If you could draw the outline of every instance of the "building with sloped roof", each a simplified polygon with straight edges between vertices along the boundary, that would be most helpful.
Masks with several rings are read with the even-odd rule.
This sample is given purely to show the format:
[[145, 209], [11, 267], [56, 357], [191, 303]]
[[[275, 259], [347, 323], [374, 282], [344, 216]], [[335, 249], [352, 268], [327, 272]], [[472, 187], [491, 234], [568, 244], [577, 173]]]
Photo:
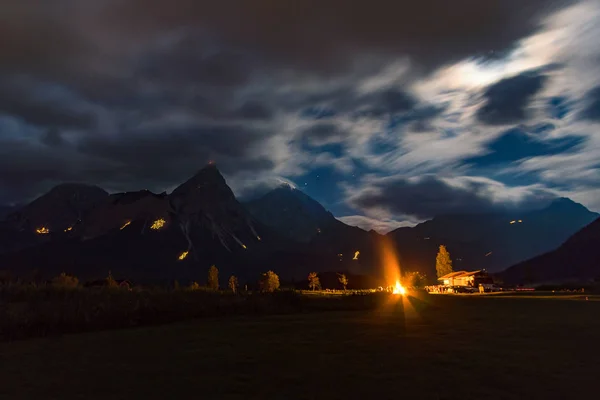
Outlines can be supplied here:
[[463, 286], [476, 287], [480, 284], [492, 284], [493, 280], [490, 277], [485, 270], [478, 270], [476, 271], [459, 271], [448, 274], [438, 278], [439, 283], [448, 286]]

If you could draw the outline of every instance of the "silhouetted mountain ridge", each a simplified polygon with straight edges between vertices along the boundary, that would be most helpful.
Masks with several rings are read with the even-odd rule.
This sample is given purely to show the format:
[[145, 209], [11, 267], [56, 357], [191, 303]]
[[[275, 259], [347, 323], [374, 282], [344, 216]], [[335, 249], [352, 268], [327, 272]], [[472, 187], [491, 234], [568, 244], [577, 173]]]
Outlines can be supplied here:
[[335, 217], [319, 203], [301, 191], [285, 184], [265, 194], [261, 198], [244, 203], [247, 210], [259, 221], [293, 240], [307, 243], [321, 233], [323, 229], [337, 223]]
[[499, 275], [508, 283], [515, 284], [519, 283], [534, 284], [552, 283], [572, 281], [600, 280], [600, 253], [597, 248], [600, 241], [600, 218], [591, 223], [573, 235], [558, 248], [549, 252], [519, 263], [504, 271]]

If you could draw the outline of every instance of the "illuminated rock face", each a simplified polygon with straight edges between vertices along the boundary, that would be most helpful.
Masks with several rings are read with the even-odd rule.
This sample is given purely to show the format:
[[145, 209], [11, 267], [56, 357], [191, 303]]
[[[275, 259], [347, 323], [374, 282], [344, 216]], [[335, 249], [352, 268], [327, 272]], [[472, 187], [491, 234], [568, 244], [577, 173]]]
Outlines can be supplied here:
[[131, 228], [131, 224], [135, 221], [148, 221], [148, 226], [152, 227], [156, 221], [161, 220], [163, 221], [161, 228], [169, 222], [169, 207], [167, 195], [158, 195], [148, 191], [135, 192], [121, 193], [112, 195], [104, 202], [90, 213], [86, 219], [83, 236], [87, 238], [91, 238], [103, 235], [117, 229], [124, 230]]
[[150, 225], [150, 229], [155, 230], [159, 230], [163, 228], [164, 228], [166, 222], [165, 219], [161, 218], [154, 220], [151, 226]]

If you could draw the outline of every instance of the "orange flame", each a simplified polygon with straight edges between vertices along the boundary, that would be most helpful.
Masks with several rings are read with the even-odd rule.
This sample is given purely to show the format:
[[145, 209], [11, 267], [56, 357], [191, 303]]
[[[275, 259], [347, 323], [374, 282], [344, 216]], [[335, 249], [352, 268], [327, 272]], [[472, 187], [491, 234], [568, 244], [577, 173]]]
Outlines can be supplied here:
[[39, 234], [49, 234], [50, 232], [48, 228], [43, 226], [37, 229], [36, 228], [36, 233]]
[[125, 224], [121, 226], [120, 230], [122, 230], [131, 224], [131, 221], [127, 221], [126, 223], [125, 221]]
[[181, 253], [178, 258], [180, 260], [184, 260], [187, 256], [189, 252], [190, 251], [185, 251]]
[[360, 251], [357, 250], [354, 255], [353, 260], [358, 260], [358, 258], [360, 255]]
[[401, 295], [405, 295], [406, 293], [406, 289], [401, 285], [399, 281], [396, 281], [395, 285], [393, 288], [393, 294]]

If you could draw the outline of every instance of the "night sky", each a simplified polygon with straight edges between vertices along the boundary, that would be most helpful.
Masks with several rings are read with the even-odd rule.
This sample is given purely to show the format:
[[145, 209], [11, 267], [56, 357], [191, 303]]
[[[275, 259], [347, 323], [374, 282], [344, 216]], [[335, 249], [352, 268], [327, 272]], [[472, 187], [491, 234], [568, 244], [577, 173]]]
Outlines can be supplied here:
[[563, 1], [541, 0], [375, 0], [363, 1], [331, 0], [205, 0], [4, 0], [0, 2], [0, 204], [25, 203], [60, 182], [81, 182], [99, 185], [110, 192], [146, 189], [158, 192], [169, 191], [213, 160], [241, 200], [255, 197], [285, 181], [299, 187], [347, 223], [385, 231], [444, 213], [489, 211], [536, 206], [558, 196], [568, 197], [600, 212], [600, 39], [600, 0]]

